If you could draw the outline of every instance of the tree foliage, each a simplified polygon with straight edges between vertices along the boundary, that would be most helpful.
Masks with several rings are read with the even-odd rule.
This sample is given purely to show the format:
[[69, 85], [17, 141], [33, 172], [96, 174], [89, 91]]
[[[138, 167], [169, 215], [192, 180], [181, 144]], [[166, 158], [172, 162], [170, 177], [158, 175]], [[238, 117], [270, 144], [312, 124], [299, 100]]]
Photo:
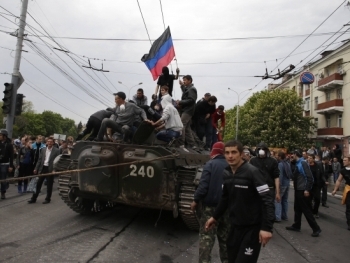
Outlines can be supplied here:
[[[41, 113], [35, 113], [32, 102], [28, 101], [24, 101], [22, 109], [22, 114], [15, 117], [15, 122], [13, 128], [13, 138], [19, 137], [24, 134], [49, 136], [55, 133], [64, 134], [68, 136], [76, 137], [78, 133], [77, 132], [77, 127], [75, 124], [74, 120], [67, 118], [62, 118], [61, 114], [50, 111], [45, 111]], [[0, 115], [1, 121], [4, 116], [0, 110]], [[2, 127], [5, 127], [4, 123]], [[2, 105], [1, 101], [0, 108]]]
[[[264, 91], [253, 94], [244, 105], [240, 107], [239, 112], [238, 139], [245, 144], [253, 146], [263, 141], [271, 147], [278, 147], [292, 149], [298, 147], [310, 145], [309, 135], [313, 134], [314, 128], [311, 117], [303, 117], [303, 102], [294, 91], [288, 90], [282, 90], [278, 89], [273, 91]], [[228, 126], [226, 126], [225, 139], [230, 139], [235, 137], [236, 121], [236, 107], [225, 112]]]

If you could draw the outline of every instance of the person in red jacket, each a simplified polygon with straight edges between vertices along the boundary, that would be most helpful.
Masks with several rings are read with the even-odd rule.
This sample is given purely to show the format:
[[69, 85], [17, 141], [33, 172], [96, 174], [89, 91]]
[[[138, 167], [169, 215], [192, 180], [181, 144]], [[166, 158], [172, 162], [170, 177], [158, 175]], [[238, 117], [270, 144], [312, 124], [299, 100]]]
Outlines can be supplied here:
[[[215, 111], [212, 115], [212, 123], [213, 129], [212, 136], [212, 145], [218, 141], [222, 141], [223, 139], [224, 130], [225, 126], [225, 117], [224, 106], [222, 105], [220, 105]], [[220, 128], [218, 122], [221, 121]]]

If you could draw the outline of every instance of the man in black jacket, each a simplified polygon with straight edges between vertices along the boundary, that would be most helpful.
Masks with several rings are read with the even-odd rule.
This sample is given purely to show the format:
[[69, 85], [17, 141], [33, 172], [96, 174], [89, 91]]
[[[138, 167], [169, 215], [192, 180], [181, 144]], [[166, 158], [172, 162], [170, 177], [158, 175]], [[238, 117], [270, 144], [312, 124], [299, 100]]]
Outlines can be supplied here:
[[329, 182], [328, 183], [329, 176], [332, 172], [332, 167], [329, 162], [329, 158], [327, 157], [323, 157], [322, 160], [321, 164], [320, 162], [321, 168], [321, 170], [323, 174], [324, 182], [321, 182], [322, 197], [321, 198], [322, 202], [322, 206], [327, 208], [329, 207], [327, 204], [327, 190]]
[[[270, 152], [267, 146], [263, 141], [257, 145], [256, 150], [256, 157], [254, 157], [250, 160], [250, 164], [258, 168], [263, 173], [266, 178], [271, 193], [276, 203], [280, 203], [281, 200], [280, 195], [280, 183], [279, 176], [280, 172], [278, 167], [278, 163], [276, 159], [270, 156]], [[280, 219], [276, 218], [277, 222]]]
[[196, 102], [197, 98], [197, 91], [192, 82], [192, 78], [189, 74], [183, 77], [183, 81], [180, 81], [181, 89], [183, 93], [180, 101], [177, 101], [177, 105], [180, 107], [181, 115], [181, 120], [183, 124], [182, 137], [182, 142], [181, 140], [182, 145], [185, 145], [185, 139], [189, 147], [196, 148], [195, 140], [192, 133], [191, 126], [191, 121], [193, 114], [194, 116]]
[[324, 174], [321, 169], [321, 165], [315, 161], [315, 155], [313, 154], [309, 154], [308, 157], [308, 163], [313, 176], [313, 185], [310, 193], [311, 201], [312, 202], [313, 201], [312, 211], [315, 218], [319, 218], [318, 211], [320, 205], [321, 199], [321, 187], [323, 182], [325, 182]]
[[211, 252], [215, 242], [215, 236], [217, 236], [219, 244], [221, 262], [227, 262], [227, 247], [226, 242], [230, 226], [229, 222], [228, 213], [221, 217], [215, 228], [209, 231], [204, 230], [206, 221], [212, 217], [222, 195], [222, 186], [225, 179], [224, 176], [224, 169], [229, 165], [225, 159], [224, 154], [225, 145], [221, 141], [214, 144], [210, 154], [211, 160], [207, 162], [203, 168], [202, 175], [197, 189], [194, 195], [194, 200], [191, 205], [191, 209], [194, 211], [200, 201], [202, 205], [201, 209], [200, 224], [199, 238], [200, 236], [199, 245], [199, 262], [211, 262]]
[[205, 135], [206, 131], [207, 120], [210, 118], [211, 114], [215, 112], [215, 103], [217, 102], [217, 98], [214, 96], [210, 96], [208, 100], [204, 100], [197, 103], [195, 107], [195, 112], [192, 119], [193, 125], [193, 127], [198, 137], [202, 142]]
[[112, 108], [108, 108], [105, 110], [101, 110], [96, 112], [90, 116], [88, 122], [86, 123], [86, 127], [84, 131], [78, 135], [76, 141], [80, 140], [86, 135], [90, 133], [92, 133], [91, 134], [87, 140], [93, 140], [97, 135], [101, 126], [102, 120], [106, 118], [110, 118], [113, 113], [113, 109]]
[[[6, 129], [1, 129], [0, 132], [0, 180], [4, 180], [7, 179], [7, 175], [12, 172], [13, 168], [13, 163], [14, 153], [13, 146], [10, 139], [8, 137], [8, 133]], [[1, 185], [1, 199], [5, 199], [6, 198], [5, 194], [8, 187], [8, 183], [6, 182], [2, 182]]]
[[206, 224], [206, 229], [210, 230], [228, 209], [231, 223], [231, 229], [227, 241], [228, 257], [230, 263], [249, 263], [257, 262], [259, 256], [261, 245], [265, 246], [272, 237], [273, 222], [275, 218], [274, 207], [274, 202], [265, 178], [263, 174], [257, 168], [242, 160], [243, 146], [239, 141], [230, 141], [225, 144], [225, 157], [229, 165], [224, 172], [224, 176], [231, 178], [224, 181], [223, 190], [223, 194], [212, 218], [209, 219]]
[[312, 214], [311, 205], [310, 193], [312, 189], [313, 183], [313, 178], [312, 174], [308, 165], [302, 156], [301, 151], [297, 150], [294, 153], [294, 158], [296, 161], [296, 165], [295, 169], [293, 173], [294, 189], [295, 190], [294, 207], [295, 216], [294, 217], [294, 224], [285, 228], [288, 230], [300, 232], [301, 226], [301, 219], [303, 214], [313, 231], [312, 236], [317, 238], [321, 232], [320, 228]]

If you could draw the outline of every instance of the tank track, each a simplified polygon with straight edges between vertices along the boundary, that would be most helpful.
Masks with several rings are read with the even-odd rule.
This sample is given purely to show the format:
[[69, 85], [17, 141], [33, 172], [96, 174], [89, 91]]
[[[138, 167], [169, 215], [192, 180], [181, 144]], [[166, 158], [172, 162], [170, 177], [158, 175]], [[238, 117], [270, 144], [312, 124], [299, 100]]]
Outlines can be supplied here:
[[196, 174], [196, 169], [187, 169], [183, 168], [178, 171], [178, 179], [181, 184], [180, 188], [179, 199], [179, 209], [181, 217], [184, 222], [189, 229], [198, 231], [200, 226], [198, 215], [191, 210], [191, 206], [196, 188], [193, 182]]
[[[86, 215], [93, 213], [94, 204], [94, 200], [85, 199], [75, 196], [74, 191], [75, 188], [78, 188], [78, 183], [76, 179], [76, 175], [72, 173], [66, 173], [68, 174], [63, 174], [59, 176], [58, 182], [58, 186], [59, 194], [64, 202], [74, 211], [81, 214]], [[63, 171], [68, 170], [72, 170], [77, 168], [77, 163], [69, 158], [64, 156], [62, 156], [59, 161], [56, 165], [56, 170], [60, 170]]]

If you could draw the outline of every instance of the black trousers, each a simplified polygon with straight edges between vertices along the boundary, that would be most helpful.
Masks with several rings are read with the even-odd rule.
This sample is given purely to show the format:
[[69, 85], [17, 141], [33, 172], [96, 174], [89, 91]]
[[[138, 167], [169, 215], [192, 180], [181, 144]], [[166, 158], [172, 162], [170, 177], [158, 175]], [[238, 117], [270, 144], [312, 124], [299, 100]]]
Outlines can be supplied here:
[[[47, 194], [45, 200], [50, 201], [51, 201], [52, 191], [53, 187], [54, 177], [52, 176], [42, 176], [41, 178], [40, 176], [36, 186], [36, 193], [33, 194], [32, 199], [32, 200], [36, 200], [41, 190], [42, 185], [45, 179], [47, 179]], [[48, 167], [46, 166], [44, 166], [42, 170], [41, 174], [45, 174], [48, 173]]]
[[314, 202], [312, 209], [312, 213], [315, 215], [319, 213], [318, 212], [321, 200], [321, 190], [320, 186], [316, 185], [313, 185], [313, 187], [310, 193], [311, 200], [315, 201]]
[[[28, 176], [32, 174], [33, 170], [32, 164], [26, 164], [20, 163], [19, 173], [19, 177], [24, 177]], [[28, 185], [28, 179], [23, 179], [25, 180], [19, 180], [18, 183], [19, 186], [22, 186], [22, 182], [24, 182], [24, 185]]]
[[303, 213], [308, 223], [313, 230], [314, 231], [316, 231], [320, 229], [312, 213], [311, 206], [311, 200], [310, 196], [305, 198], [304, 194], [304, 190], [296, 190], [295, 193], [294, 208], [295, 214], [293, 227], [299, 229], [301, 228], [301, 223], [302, 215]]
[[90, 117], [86, 125], [86, 129], [77, 137], [77, 140], [81, 140], [84, 136], [92, 132], [93, 133], [89, 136], [88, 140], [92, 140], [96, 137], [97, 137], [99, 130], [101, 126], [102, 120], [97, 119], [96, 117], [90, 116]]
[[347, 193], [346, 202], [345, 201], [346, 205], [346, 213], [347, 223], [350, 228], [350, 192]]
[[327, 190], [328, 186], [327, 184], [323, 184], [322, 188], [321, 186], [322, 194], [321, 198], [322, 202], [323, 205], [327, 203]]
[[229, 263], [256, 263], [260, 254], [261, 244], [259, 243], [259, 239], [260, 225], [256, 225], [245, 227], [241, 227], [235, 226], [231, 224], [231, 229], [227, 239], [227, 248]]

